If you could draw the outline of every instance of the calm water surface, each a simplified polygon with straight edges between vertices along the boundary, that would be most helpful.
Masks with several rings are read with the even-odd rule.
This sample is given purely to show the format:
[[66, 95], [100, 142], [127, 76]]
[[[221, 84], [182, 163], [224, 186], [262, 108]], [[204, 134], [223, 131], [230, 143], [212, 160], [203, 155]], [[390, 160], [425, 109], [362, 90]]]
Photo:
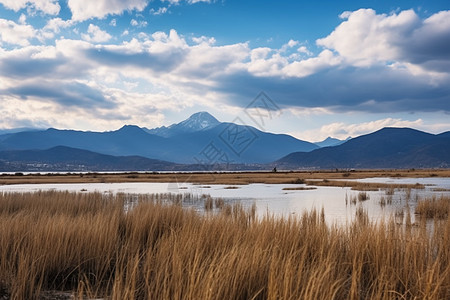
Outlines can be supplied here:
[[[282, 217], [300, 215], [306, 210], [315, 209], [319, 210], [324, 209], [326, 220], [330, 223], [336, 222], [342, 224], [353, 220], [357, 207], [363, 207], [368, 213], [369, 217], [373, 220], [379, 220], [396, 214], [399, 219], [403, 211], [404, 216], [409, 208], [414, 223], [414, 209], [418, 199], [435, 196], [450, 195], [450, 178], [366, 178], [357, 181], [364, 182], [370, 182], [400, 184], [413, 184], [418, 183], [426, 185], [424, 190], [413, 189], [409, 191], [401, 189], [396, 189], [393, 195], [389, 195], [387, 191], [383, 189], [367, 192], [369, 200], [364, 201], [353, 204], [351, 200], [358, 197], [359, 191], [353, 191], [349, 188], [335, 187], [317, 187], [313, 190], [284, 190], [285, 188], [302, 187], [308, 187], [301, 184], [269, 184], [229, 185], [209, 185], [162, 183], [110, 183], [56, 184], [32, 184], [0, 186], [0, 192], [26, 192], [42, 190], [61, 190], [91, 192], [95, 191], [103, 193], [130, 193], [134, 194], [153, 193], [175, 193], [199, 195], [207, 194], [214, 198], [222, 198], [229, 203], [240, 202], [245, 207], [249, 207], [255, 203], [258, 215], [261, 216], [267, 213]], [[200, 211], [204, 209], [202, 201], [185, 204]], [[384, 200], [386, 205], [379, 204]]]

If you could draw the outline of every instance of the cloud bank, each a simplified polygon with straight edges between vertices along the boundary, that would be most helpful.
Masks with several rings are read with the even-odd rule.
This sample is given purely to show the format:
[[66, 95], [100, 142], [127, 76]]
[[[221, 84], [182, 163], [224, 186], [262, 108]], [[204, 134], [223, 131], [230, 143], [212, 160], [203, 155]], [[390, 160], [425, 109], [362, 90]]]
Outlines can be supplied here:
[[93, 1], [77, 0], [68, 0], [68, 6], [72, 13], [72, 19], [78, 21], [82, 21], [87, 20], [93, 18], [99, 18], [101, 19], [108, 15], [113, 14], [120, 14], [126, 10], [133, 10], [142, 11], [147, 5], [149, 1], [147, 0], [97, 0]]
[[31, 12], [36, 11], [51, 15], [57, 15], [60, 11], [60, 6], [57, 0], [0, 0], [0, 3], [5, 7], [12, 10], [17, 11], [26, 8], [30, 10]]
[[[354, 111], [367, 112], [410, 112], [441, 111], [450, 113], [450, 11], [442, 11], [422, 20], [412, 9], [390, 14], [377, 14], [373, 9], [362, 9], [341, 14], [342, 21], [329, 35], [315, 41], [320, 50], [316, 53], [294, 38], [279, 48], [261, 47], [252, 48], [248, 42], [218, 45], [214, 37], [195, 36], [185, 37], [173, 29], [167, 32], [140, 32], [128, 35], [118, 42], [106, 29], [88, 21], [89, 26], [76, 37], [66, 38], [60, 32], [69, 30], [74, 23], [121, 13], [127, 10], [142, 11], [149, 2], [143, 0], [113, 1], [87, 1], [70, 0], [66, 3], [72, 12], [72, 20], [50, 19], [43, 28], [35, 28], [28, 24], [0, 18], [0, 98], [14, 107], [20, 107], [24, 102], [37, 106], [35, 113], [45, 119], [47, 111], [63, 111], [65, 107], [80, 111], [96, 120], [96, 124], [104, 124], [114, 116], [120, 122], [127, 119], [149, 123], [148, 113], [157, 114], [165, 109], [180, 109], [191, 106], [195, 103], [207, 106], [227, 105], [231, 107], [244, 107], [262, 89], [273, 98], [281, 108], [325, 109], [332, 112]], [[51, 15], [59, 11], [58, 1], [0, 1], [6, 7], [15, 10], [31, 7]], [[0, 112], [10, 116], [15, 111], [2, 105]], [[46, 40], [52, 38], [55, 42], [46, 44]], [[179, 1], [170, 1], [173, 6]]]

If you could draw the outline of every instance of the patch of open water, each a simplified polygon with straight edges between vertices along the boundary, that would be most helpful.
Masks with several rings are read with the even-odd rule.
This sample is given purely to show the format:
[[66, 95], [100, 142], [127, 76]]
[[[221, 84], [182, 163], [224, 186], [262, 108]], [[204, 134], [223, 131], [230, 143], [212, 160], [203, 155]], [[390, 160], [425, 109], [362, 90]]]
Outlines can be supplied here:
[[[380, 220], [395, 215], [402, 220], [409, 208], [411, 214], [412, 222], [414, 222], [414, 209], [418, 200], [427, 197], [446, 195], [450, 195], [450, 178], [435, 178], [369, 178], [356, 180], [362, 182], [370, 182], [400, 184], [413, 184], [417, 183], [425, 185], [425, 189], [395, 189], [392, 195], [385, 189], [366, 192], [369, 200], [352, 202], [357, 199], [360, 192], [352, 190], [347, 187], [327, 187], [319, 186], [311, 190], [286, 190], [286, 188], [303, 188], [310, 187], [303, 184], [260, 184], [238, 185], [204, 185], [185, 183], [180, 185], [173, 183], [98, 183], [64, 184], [29, 184], [0, 186], [0, 192], [29, 192], [41, 190], [63, 190], [79, 192], [124, 193], [138, 194], [151, 193], [184, 193], [198, 195], [207, 194], [214, 198], [221, 198], [228, 203], [240, 202], [244, 207], [249, 207], [255, 203], [259, 217], [268, 214], [284, 217], [295, 215], [300, 215], [306, 210], [316, 209], [320, 211], [323, 207], [327, 222], [344, 224], [354, 219], [357, 208], [361, 207], [365, 209], [372, 220]], [[201, 212], [204, 208], [204, 204], [200, 202], [193, 202], [184, 205], [193, 207]]]

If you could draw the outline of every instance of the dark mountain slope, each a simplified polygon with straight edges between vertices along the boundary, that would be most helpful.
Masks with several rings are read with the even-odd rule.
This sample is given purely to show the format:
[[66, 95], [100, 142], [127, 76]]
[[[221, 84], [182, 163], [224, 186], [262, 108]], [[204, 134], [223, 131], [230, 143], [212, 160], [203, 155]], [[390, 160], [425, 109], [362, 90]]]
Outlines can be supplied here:
[[[206, 130], [177, 136], [176, 138], [169, 139], [172, 144], [167, 150], [168, 156], [178, 155], [184, 161], [197, 162], [199, 161], [210, 160], [214, 152], [224, 160], [228, 159], [228, 162], [237, 163], [268, 163], [284, 155], [293, 151], [310, 151], [319, 148], [314, 144], [296, 139], [291, 136], [282, 134], [275, 134], [263, 132], [253, 127], [233, 124], [234, 123], [223, 123], [213, 128]], [[213, 162], [219, 160], [218, 156]]]
[[0, 168], [12, 170], [29, 170], [34, 168], [54, 170], [92, 170], [96, 171], [103, 170], [132, 171], [147, 170], [171, 170], [175, 165], [173, 163], [136, 156], [120, 156], [120, 157], [101, 154], [89, 151], [61, 146], [59, 146], [46, 150], [16, 150], [0, 151]]
[[339, 168], [408, 168], [431, 167], [450, 167], [450, 139], [443, 136], [431, 134], [408, 128], [385, 128], [376, 132], [352, 139], [341, 145], [334, 147], [321, 148], [308, 153], [300, 152], [290, 154], [277, 161], [277, 163], [284, 166], [296, 167]]
[[450, 131], [446, 131], [448, 132], [444, 132], [440, 134], [438, 134], [439, 137], [448, 138], [450, 138]]
[[[299, 140], [287, 135], [266, 133], [249, 126], [243, 126], [230, 123], [221, 123], [207, 113], [202, 112], [194, 115], [184, 121], [166, 128], [165, 137], [149, 133], [152, 130], [146, 130], [136, 126], [127, 125], [116, 131], [102, 132], [87, 132], [81, 131], [49, 129], [44, 131], [28, 132], [22, 132], [9, 135], [0, 140], [0, 150], [43, 150], [58, 146], [63, 146], [91, 151], [114, 156], [127, 156], [134, 155], [179, 163], [198, 163], [206, 148], [213, 143], [215, 147], [220, 147], [220, 153], [229, 157], [229, 162], [238, 163], [267, 163], [295, 151], [310, 151], [319, 147], [311, 143]], [[215, 159], [207, 161], [211, 163], [216, 163]]]
[[314, 143], [315, 144], [320, 147], [322, 148], [324, 147], [328, 147], [340, 145], [351, 139], [349, 136], [346, 140], [341, 140], [334, 138], [329, 137], [324, 140], [323, 141]]
[[164, 138], [148, 134], [143, 130], [136, 126], [125, 126], [116, 131], [104, 132], [89, 132], [69, 130], [65, 130], [49, 129], [45, 131], [29, 132], [23, 132], [11, 135], [0, 143], [0, 150], [43, 150], [58, 146], [64, 146], [92, 151], [116, 156], [137, 155], [146, 156], [157, 145], [164, 143]]

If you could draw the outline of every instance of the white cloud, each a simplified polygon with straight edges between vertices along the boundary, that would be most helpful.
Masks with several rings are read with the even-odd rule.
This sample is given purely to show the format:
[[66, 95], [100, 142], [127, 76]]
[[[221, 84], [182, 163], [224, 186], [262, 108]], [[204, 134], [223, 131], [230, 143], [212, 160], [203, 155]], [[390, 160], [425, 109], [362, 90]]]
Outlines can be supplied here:
[[290, 107], [288, 108], [282, 109], [282, 114], [289, 114], [294, 116], [297, 118], [302, 118], [314, 115], [318, 116], [321, 115], [329, 115], [333, 114], [333, 112], [327, 108], [321, 107], [306, 108], [300, 107]]
[[19, 11], [21, 9], [27, 8], [32, 11], [34, 10], [43, 12], [47, 14], [53, 15], [57, 15], [60, 10], [60, 6], [57, 0], [0, 0], [0, 3], [4, 5], [7, 8], [15, 11]]
[[345, 20], [327, 37], [317, 40], [317, 44], [335, 51], [348, 63], [355, 66], [365, 67], [377, 64], [389, 64], [393, 62], [419, 64], [428, 70], [447, 71], [450, 67], [449, 59], [450, 47], [450, 11], [441, 11], [422, 21], [412, 9], [389, 15], [383, 14], [377, 14], [373, 9], [361, 9], [354, 12], [346, 12], [340, 15]]
[[305, 60], [296, 61], [284, 67], [283, 72], [286, 76], [291, 77], [305, 77], [327, 68], [339, 65], [342, 61], [340, 57], [335, 56], [331, 51], [327, 50], [323, 50], [317, 57], [310, 58]]
[[340, 139], [345, 139], [348, 137], [355, 137], [373, 132], [381, 129], [385, 127], [404, 127], [419, 128], [424, 125], [423, 119], [419, 119], [412, 121], [395, 118], [386, 118], [368, 122], [350, 124], [342, 122], [337, 122], [325, 125], [318, 129], [310, 130], [295, 134], [299, 138], [315, 142], [321, 141], [328, 137], [332, 137]]
[[214, 46], [208, 43], [202, 43], [197, 45], [189, 47], [185, 58], [177, 70], [181, 75], [198, 80], [203, 80], [212, 78], [216, 75], [226, 74], [228, 72], [232, 72], [235, 65], [244, 60], [248, 55], [249, 50], [247, 44], [238, 44], [222, 46]]
[[196, 43], [197, 44], [205, 43], [209, 45], [214, 45], [216, 43], [216, 39], [214, 37], [210, 37], [203, 36], [199, 37], [192, 37], [192, 41]]
[[[439, 46], [446, 46], [445, 39], [439, 38], [447, 33], [447, 13], [439, 13], [413, 26], [411, 32], [401, 33], [409, 13], [399, 19], [401, 13], [389, 16], [372, 14], [362, 11], [374, 19], [373, 24], [383, 23], [385, 27], [375, 26], [374, 32], [385, 34], [397, 32], [400, 37], [393, 42], [389, 39], [380, 39], [387, 51], [373, 56], [367, 53], [357, 53], [361, 57], [351, 58], [340, 48], [347, 49], [331, 34], [325, 40], [330, 43], [317, 56], [310, 53], [307, 47], [294, 40], [290, 40], [279, 48], [264, 47], [251, 49], [248, 43], [240, 43], [217, 46], [213, 37], [185, 37], [173, 30], [169, 32], [139, 33], [124, 31], [122, 35], [130, 35], [126, 42], [97, 45], [109, 41], [112, 36], [92, 23], [82, 37], [85, 41], [65, 39], [61, 37], [55, 40], [55, 44], [43, 47], [27, 46], [37, 33], [31, 26], [4, 20], [0, 33], [0, 41], [25, 46], [15, 51], [0, 50], [0, 85], [16, 98], [15, 105], [20, 105], [22, 96], [37, 102], [44, 100], [31, 94], [32, 89], [47, 97], [49, 90], [39, 90], [39, 79], [45, 78], [54, 82], [55, 86], [70, 89], [76, 87], [86, 103], [100, 102], [104, 105], [95, 112], [82, 111], [85, 115], [98, 116], [97, 126], [105, 126], [111, 121], [110, 116], [116, 113], [118, 124], [123, 123], [123, 117], [144, 124], [149, 112], [157, 114], [162, 110], [178, 110], [195, 105], [216, 108], [223, 104], [233, 107], [245, 106], [258, 90], [265, 90], [284, 108], [300, 107], [299, 115], [309, 115], [348, 110], [372, 111], [419, 111], [425, 109], [450, 111], [448, 96], [450, 77], [447, 70], [438, 81], [420, 64], [423, 60], [422, 56], [415, 56], [418, 52], [407, 52], [406, 44], [413, 45], [412, 39], [403, 36], [418, 37], [416, 50], [427, 36], [429, 40], [422, 53], [435, 51], [445, 59], [445, 55]], [[334, 123], [320, 130], [310, 131], [310, 136], [341, 134], [351, 136], [379, 125], [389, 126], [402, 119], [392, 119], [388, 122], [351, 124]], [[54, 17], [37, 35], [53, 36], [78, 22], [73, 20], [66, 21]], [[49, 100], [44, 104], [53, 108], [70, 105], [60, 100], [67, 94], [61, 94], [55, 105]], [[373, 33], [369, 30], [367, 46], [374, 42]], [[344, 14], [348, 19], [341, 24], [345, 24], [355, 17], [354, 13]], [[351, 39], [347, 42], [358, 47], [358, 42]], [[387, 65], [377, 63], [397, 59]], [[135, 15], [135, 25], [139, 25], [139, 17]], [[71, 127], [73, 121], [67, 121], [65, 127]], [[110, 100], [116, 99], [112, 110]], [[357, 25], [353, 24], [352, 30], [358, 30]], [[79, 82], [75, 87], [69, 82]], [[43, 110], [40, 121], [45, 119]], [[401, 62], [404, 57], [410, 62]], [[81, 120], [73, 114], [74, 119]]]
[[199, 3], [203, 2], [206, 3], [210, 3], [214, 1], [212, 0], [188, 0], [187, 2], [191, 4]]
[[[4, 96], [0, 96], [0, 101], [3, 103], [0, 107], [0, 114], [3, 116], [0, 119], [0, 128], [15, 128], [26, 127], [47, 128], [53, 126], [50, 125], [53, 120], [47, 105], [40, 102], [27, 101], [25, 106], [22, 101], [14, 97]], [[46, 113], [42, 115], [38, 115], [41, 111]]]
[[[184, 0], [189, 4], [202, 3], [202, 2], [206, 3], [210, 3], [214, 1], [215, 0]], [[181, 4], [180, 3], [184, 1], [182, 0], [162, 0], [162, 2], [168, 2], [173, 5]]]
[[73, 23], [70, 21], [65, 21], [60, 18], [54, 18], [50, 20], [49, 20], [43, 29], [50, 30], [56, 33], [60, 32], [61, 27], [62, 28], [66, 28], [72, 25]]
[[140, 27], [145, 27], [149, 24], [147, 22], [143, 20], [139, 21], [138, 21], [134, 19], [133, 18], [130, 22], [130, 26], [131, 25], [135, 27], [142, 28]]
[[[45, 102], [47, 106], [60, 107], [70, 105], [62, 100], [64, 95], [50, 95], [49, 90], [39, 83], [43, 77], [50, 80], [62, 90], [75, 88], [68, 83], [85, 78], [103, 87], [94, 89], [79, 85], [75, 87], [84, 100], [79, 107], [84, 115], [94, 115], [100, 112], [85, 112], [83, 106], [90, 104], [87, 97], [93, 97], [93, 103], [103, 103], [102, 114], [117, 113], [119, 118], [114, 122], [123, 123], [122, 116], [127, 116], [137, 124], [148, 124], [148, 113], [164, 110], [176, 110], [194, 105], [209, 105], [224, 95], [206, 88], [217, 81], [207, 77], [223, 74], [236, 62], [242, 61], [248, 55], [248, 44], [240, 44], [217, 47], [206, 42], [191, 46], [174, 29], [168, 33], [156, 32], [149, 36], [143, 41], [133, 39], [120, 45], [98, 45], [75, 40], [57, 40], [54, 46], [40, 47], [30, 46], [20, 50], [10, 51], [0, 57], [0, 68], [8, 83], [8, 93], [25, 96], [29, 101]], [[146, 82], [140, 86], [132, 85], [134, 94], [118, 89], [117, 82]], [[97, 128], [113, 122], [102, 115], [98, 115]], [[104, 99], [117, 99], [113, 110], [109, 109]], [[41, 114], [36, 111], [36, 116], [40, 115], [44, 120], [45, 111]], [[79, 119], [74, 112], [71, 119]], [[67, 121], [65, 127], [71, 127], [71, 122]], [[0, 72], [0, 82], [2, 79], [2, 72]], [[102, 93], [104, 97], [99, 96], [98, 92]], [[70, 59], [77, 56], [77, 60]], [[116, 74], [112, 78], [109, 74]], [[15, 73], [8, 71], [13, 69]]]
[[27, 18], [25, 14], [21, 14], [21, 16], [19, 18], [19, 24], [24, 25], [26, 25], [26, 20]]
[[0, 3], [5, 7], [12, 10], [17, 11], [21, 9], [26, 7], [28, 1], [26, 0], [0, 0]]
[[[281, 76], [283, 68], [289, 63], [287, 58], [282, 55], [278, 51], [274, 52], [273, 49], [267, 48], [258, 48], [251, 50], [250, 56], [251, 60], [247, 65], [248, 71], [257, 76]], [[270, 52], [273, 55], [269, 56]]]
[[151, 35], [153, 41], [149, 41], [145, 43], [149, 48], [149, 51], [153, 53], [163, 53], [169, 50], [178, 49], [186, 49], [188, 46], [185, 40], [181, 36], [180, 37], [175, 29], [170, 30], [168, 35], [164, 32], [156, 32]]
[[426, 67], [446, 72], [450, 69], [449, 61], [450, 59], [450, 10], [439, 12], [424, 20], [419, 27], [414, 30], [401, 44], [402, 53], [411, 63], [422, 64]]
[[161, 7], [156, 10], [152, 8], [151, 10], [150, 8], [150, 14], [155, 15], [160, 15], [164, 14], [168, 12], [168, 8], [166, 7]]
[[134, 10], [141, 11], [146, 7], [149, 1], [147, 0], [97, 0], [93, 1], [77, 0], [68, 0], [68, 5], [72, 13], [72, 20], [82, 21], [87, 20], [93, 18], [99, 18], [101, 19], [108, 15], [113, 14], [120, 14], [124, 11], [128, 10], [130, 11]]
[[109, 24], [109, 25], [114, 27], [118, 24], [117, 23], [116, 19], [112, 19]]
[[[57, 86], [58, 90], [48, 89], [48, 83], [40, 77], [26, 80], [28, 81], [5, 79], [9, 82], [7, 86], [3, 85], [3, 79], [0, 75], [1, 88], [6, 87], [10, 90], [24, 90], [27, 94], [21, 97], [0, 91], [0, 100], [3, 105], [0, 108], [0, 128], [11, 128], [25, 126], [69, 128], [74, 129], [95, 130], [111, 130], [111, 128], [120, 128], [125, 123], [135, 124], [152, 128], [160, 125], [163, 118], [162, 110], [168, 110], [175, 111], [186, 108], [194, 103], [191, 97], [173, 91], [130, 92], [116, 88], [111, 88], [98, 84], [99, 80], [89, 81], [77, 81], [73, 84], [73, 80], [77, 74], [73, 72], [73, 78], [59, 78], [51, 81], [51, 86]], [[81, 54], [80, 49], [88, 45], [65, 40], [64, 45], [57, 45], [55, 56]], [[46, 51], [51, 49], [29, 47], [36, 51]], [[137, 84], [123, 83], [133, 89]], [[98, 71], [96, 66], [91, 66], [87, 68]], [[80, 57], [81, 62], [87, 58]], [[100, 70], [107, 72], [112, 69]], [[101, 105], [96, 105], [99, 100]]]
[[450, 67], [450, 11], [439, 12], [424, 20], [420, 19], [412, 9], [389, 15], [383, 14], [377, 14], [373, 9], [361, 9], [354, 12], [346, 12], [340, 15], [345, 20], [327, 37], [317, 40], [317, 45], [327, 48], [315, 57], [305, 46], [298, 47], [296, 53], [290, 54], [290, 49], [299, 45], [299, 41], [291, 40], [279, 49], [259, 48], [251, 50], [250, 62], [246, 64], [247, 70], [256, 76], [262, 77], [301, 78], [315, 74], [321, 71], [338, 67], [343, 68], [354, 66], [358, 67], [387, 66], [397, 71], [404, 70], [412, 76], [428, 78], [429, 84], [438, 85], [448, 80], [448, 71]]
[[330, 35], [325, 38], [317, 40], [317, 44], [337, 51], [341, 56], [354, 65], [363, 66], [367, 66], [380, 61], [398, 60], [400, 54], [399, 50], [395, 45], [398, 41], [406, 32], [414, 29], [420, 21], [416, 14], [411, 10], [403, 11], [399, 14], [394, 14], [389, 16], [384, 14], [377, 15], [375, 11], [371, 9], [361, 9], [351, 13], [347, 12], [341, 15], [341, 18], [346, 18], [347, 20], [340, 24]]
[[285, 44], [281, 47], [279, 51], [281, 52], [285, 52], [291, 48], [292, 48], [300, 43], [297, 41], [295, 41], [291, 39], [290, 41], [289, 39], [289, 42]]
[[81, 35], [84, 40], [91, 42], [102, 43], [107, 41], [111, 39], [112, 37], [105, 31], [101, 30], [98, 26], [91, 24], [90, 24], [88, 28], [87, 34], [83, 34]]
[[62, 19], [58, 17], [59, 18], [54, 18], [49, 20], [45, 26], [40, 31], [40, 37], [39, 37], [41, 41], [46, 39], [50, 39], [54, 38], [55, 34], [56, 34], [60, 33], [61, 29], [70, 27], [74, 25], [74, 22], [70, 20], [62, 20]]
[[273, 52], [273, 49], [266, 47], [259, 47], [261, 48], [256, 48], [251, 50], [250, 57], [252, 61], [255, 60], [262, 60], [266, 59], [271, 52]]
[[115, 127], [107, 127], [115, 125], [118, 128], [123, 126], [125, 117], [111, 110], [109, 115], [117, 118], [117, 120], [110, 120], [105, 110], [99, 109], [84, 109], [81, 107], [73, 107], [69, 109], [66, 107], [43, 101], [37, 98], [30, 97], [25, 101], [14, 97], [4, 96], [0, 95], [0, 101], [4, 104], [0, 108], [0, 113], [2, 117], [0, 120], [0, 128], [34, 127], [41, 128], [49, 128], [49, 127], [86, 130], [92, 130], [92, 128], [96, 128], [100, 130], [110, 130]]
[[15, 45], [26, 46], [30, 44], [29, 40], [35, 37], [36, 33], [35, 29], [31, 25], [26, 25], [18, 24], [10, 20], [0, 19], [0, 42], [4, 42]]
[[296, 50], [300, 53], [303, 53], [309, 56], [311, 56], [314, 54], [311, 51], [310, 52], [306, 46], [301, 46]]
[[[250, 61], [247, 65], [247, 70], [256, 76], [267, 77], [273, 76], [285, 78], [287, 77], [300, 78], [314, 74], [324, 69], [335, 67], [342, 63], [342, 59], [338, 56], [334, 55], [330, 50], [323, 50], [318, 56], [304, 59], [297, 53], [289, 55], [282, 55], [289, 48], [295, 47], [298, 43], [291, 40], [290, 42], [284, 45], [279, 49], [273, 49], [265, 47], [252, 49], [250, 53]], [[307, 49], [302, 49], [305, 53], [309, 53]]]

